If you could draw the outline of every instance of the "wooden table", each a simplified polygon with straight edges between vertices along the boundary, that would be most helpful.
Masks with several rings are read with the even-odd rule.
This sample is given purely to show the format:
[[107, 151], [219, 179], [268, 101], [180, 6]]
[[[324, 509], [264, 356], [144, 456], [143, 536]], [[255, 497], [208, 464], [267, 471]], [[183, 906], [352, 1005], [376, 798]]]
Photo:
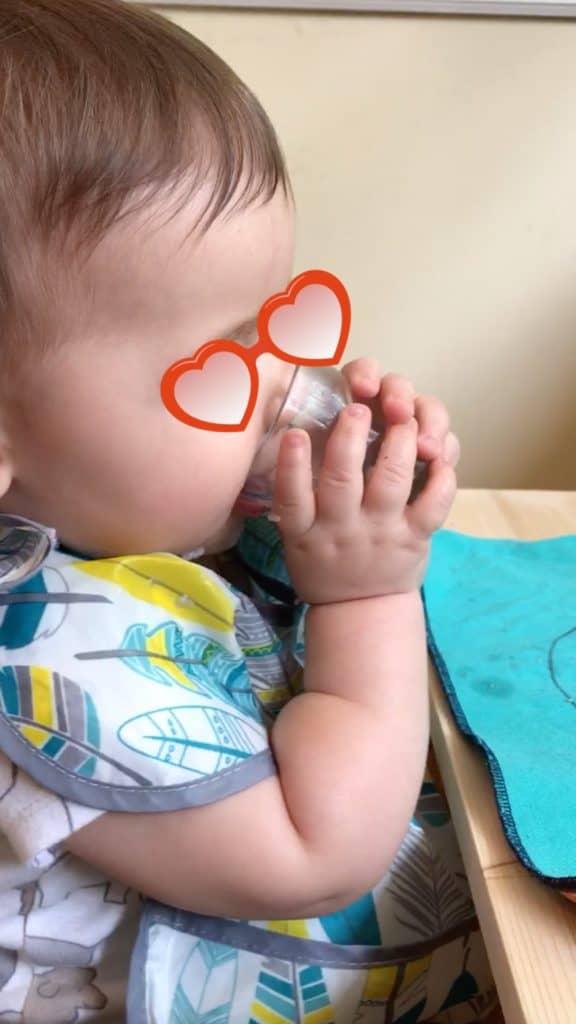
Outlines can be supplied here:
[[[576, 1024], [576, 906], [539, 881], [521, 866], [508, 844], [499, 821], [489, 775], [481, 754], [458, 731], [437, 677], [431, 667], [432, 740], [449, 802], [507, 1024]], [[461, 491], [447, 527], [483, 537], [501, 537], [531, 540], [576, 532], [576, 494], [567, 492]]]

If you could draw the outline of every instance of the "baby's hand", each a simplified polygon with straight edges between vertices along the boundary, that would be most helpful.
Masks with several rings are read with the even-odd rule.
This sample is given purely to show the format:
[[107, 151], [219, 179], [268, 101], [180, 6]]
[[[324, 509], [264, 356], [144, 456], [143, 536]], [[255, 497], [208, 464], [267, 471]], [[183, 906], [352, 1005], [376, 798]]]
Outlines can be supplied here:
[[365, 479], [363, 467], [371, 415], [366, 405], [352, 404], [342, 411], [328, 441], [316, 492], [313, 487], [310, 439], [304, 431], [290, 429], [283, 439], [279, 454], [272, 511], [283, 537], [287, 567], [299, 597], [312, 605], [410, 592], [419, 589], [426, 569], [431, 534], [443, 525], [457, 491], [454, 470], [440, 455], [430, 460], [430, 472], [424, 489], [413, 503], [408, 505], [418, 447], [418, 422], [414, 416], [404, 416], [401, 421], [389, 424], [375, 464]]
[[418, 421], [418, 458], [428, 462], [440, 456], [451, 466], [456, 467], [460, 454], [460, 444], [455, 434], [450, 431], [450, 420], [445, 406], [436, 398], [429, 396], [417, 396], [412, 382], [403, 376], [391, 373], [382, 376], [377, 361], [366, 358], [359, 358], [342, 367], [342, 373], [347, 381], [354, 399], [367, 402], [377, 418], [379, 413], [388, 425], [407, 422], [412, 416]]

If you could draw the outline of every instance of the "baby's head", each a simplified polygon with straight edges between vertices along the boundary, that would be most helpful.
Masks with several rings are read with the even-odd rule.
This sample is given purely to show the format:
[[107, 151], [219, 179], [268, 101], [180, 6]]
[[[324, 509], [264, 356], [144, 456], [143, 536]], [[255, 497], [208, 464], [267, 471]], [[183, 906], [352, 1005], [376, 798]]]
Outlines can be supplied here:
[[198, 41], [151, 12], [114, 0], [1, 0], [0, 25], [0, 511], [21, 515], [55, 528], [63, 542], [76, 550], [102, 555], [158, 550], [182, 553], [200, 546], [213, 551], [230, 541], [238, 520], [229, 518], [280, 390], [291, 370], [268, 355], [259, 358], [260, 387], [258, 404], [244, 432], [212, 432], [185, 426], [167, 412], [159, 396], [163, 371], [211, 339], [229, 337], [251, 345], [256, 339], [255, 317], [266, 298], [284, 289], [292, 274], [293, 214], [285, 167], [273, 129], [256, 99], [221, 60]]

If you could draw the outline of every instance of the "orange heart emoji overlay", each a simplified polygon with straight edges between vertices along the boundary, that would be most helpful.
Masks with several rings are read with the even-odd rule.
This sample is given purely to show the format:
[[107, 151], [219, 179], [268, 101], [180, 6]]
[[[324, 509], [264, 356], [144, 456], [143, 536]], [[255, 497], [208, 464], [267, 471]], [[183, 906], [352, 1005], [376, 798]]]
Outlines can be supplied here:
[[241, 431], [245, 429], [255, 408], [258, 395], [258, 375], [256, 360], [262, 353], [270, 353], [286, 362], [301, 365], [333, 365], [339, 362], [347, 343], [351, 320], [350, 300], [345, 287], [337, 277], [323, 270], [309, 270], [296, 277], [284, 292], [274, 295], [264, 303], [257, 317], [258, 342], [247, 349], [231, 339], [220, 339], [207, 342], [194, 355], [174, 362], [164, 374], [161, 383], [161, 398], [166, 408], [175, 418], [189, 426], [216, 431]]
[[339, 362], [347, 342], [350, 329], [351, 309], [348, 293], [339, 279], [326, 271], [311, 270], [303, 273], [293, 280], [286, 291], [273, 296], [262, 306], [258, 318], [259, 344], [285, 361], [302, 365], [333, 365]]

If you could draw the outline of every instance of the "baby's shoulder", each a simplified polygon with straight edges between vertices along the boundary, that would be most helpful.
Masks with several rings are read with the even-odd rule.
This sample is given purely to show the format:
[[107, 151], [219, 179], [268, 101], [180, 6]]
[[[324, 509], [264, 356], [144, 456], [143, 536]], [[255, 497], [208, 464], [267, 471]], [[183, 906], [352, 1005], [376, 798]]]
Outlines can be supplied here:
[[0, 596], [0, 749], [21, 768], [65, 798], [107, 810], [154, 810], [155, 791], [162, 788], [162, 806], [172, 809], [212, 800], [251, 784], [274, 770], [267, 736], [272, 719], [293, 693], [292, 672], [288, 670], [281, 640], [250, 599], [209, 568], [169, 554], [134, 555], [100, 559], [82, 559], [62, 551], [53, 551], [33, 578]]

